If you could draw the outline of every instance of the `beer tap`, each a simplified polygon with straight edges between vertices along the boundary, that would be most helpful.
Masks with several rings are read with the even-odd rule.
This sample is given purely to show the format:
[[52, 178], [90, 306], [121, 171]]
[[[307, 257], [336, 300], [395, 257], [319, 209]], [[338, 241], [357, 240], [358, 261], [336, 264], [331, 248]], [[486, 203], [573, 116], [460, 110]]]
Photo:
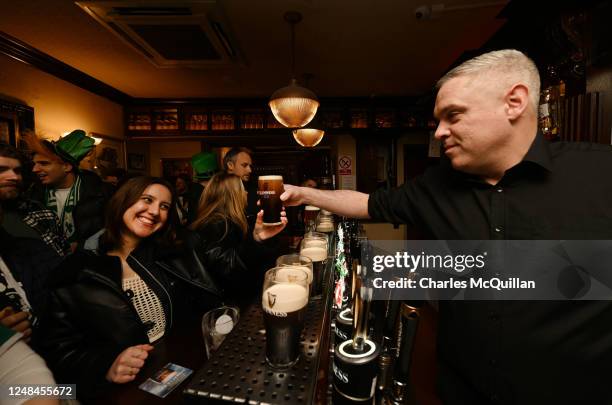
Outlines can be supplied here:
[[353, 328], [352, 345], [354, 350], [358, 352], [364, 352], [364, 343], [368, 336], [368, 320], [370, 312], [370, 308], [372, 299], [372, 289], [364, 286], [361, 277], [359, 277], [355, 287], [358, 292], [355, 298], [355, 303], [353, 315]]
[[378, 357], [380, 350], [380, 346], [368, 338], [368, 322], [370, 307], [373, 295], [373, 288], [366, 285], [365, 281], [361, 278], [365, 270], [361, 268], [362, 274], [356, 277], [353, 322], [354, 327], [351, 339], [338, 344], [334, 352], [333, 370], [334, 374], [334, 389], [333, 404], [356, 403], [373, 403], [378, 373]]
[[357, 260], [354, 260], [352, 266], [350, 277], [351, 286], [350, 295], [350, 301], [345, 309], [338, 313], [335, 324], [336, 330], [335, 330], [337, 338], [342, 341], [348, 340], [350, 337], [353, 329], [354, 317], [353, 315], [356, 311], [355, 304], [356, 306], [356, 290], [362, 267]]
[[393, 290], [390, 291], [387, 303], [386, 311], [383, 315], [384, 320], [381, 354], [379, 357], [379, 374], [377, 382], [377, 387], [381, 396], [383, 396], [389, 381], [393, 363], [397, 355], [396, 332], [398, 328], [398, 318], [401, 301], [394, 299]]
[[386, 403], [397, 405], [406, 403], [408, 394], [409, 377], [413, 348], [420, 316], [420, 308], [423, 302], [417, 301], [406, 301], [401, 303], [400, 311], [401, 317], [401, 341], [399, 349], [399, 355], [395, 363], [391, 391]]

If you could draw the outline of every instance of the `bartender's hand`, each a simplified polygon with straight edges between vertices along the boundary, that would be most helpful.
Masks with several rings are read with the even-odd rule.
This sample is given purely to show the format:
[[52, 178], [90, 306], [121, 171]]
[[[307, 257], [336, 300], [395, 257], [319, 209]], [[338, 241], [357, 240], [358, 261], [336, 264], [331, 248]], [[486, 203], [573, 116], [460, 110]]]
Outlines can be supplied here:
[[119, 354], [109, 369], [106, 375], [106, 379], [111, 382], [120, 384], [129, 382], [135, 379], [136, 376], [144, 365], [145, 361], [148, 357], [148, 352], [152, 350], [153, 346], [146, 344], [129, 347]]
[[283, 184], [284, 190], [285, 191], [281, 194], [280, 198], [284, 206], [297, 206], [305, 204], [305, 200], [304, 192], [307, 192], [307, 188], [303, 187], [294, 186], [289, 184]]
[[288, 221], [284, 207], [281, 213], [281, 224], [272, 226], [263, 226], [263, 209], [258, 212], [256, 221], [253, 232], [253, 237], [255, 241], [260, 242], [264, 240], [268, 239], [276, 235], [283, 230], [287, 226]]
[[13, 308], [9, 306], [4, 308], [0, 312], [0, 323], [4, 326], [15, 331], [23, 334], [23, 339], [27, 342], [29, 342], [32, 333], [31, 324], [29, 320], [30, 313], [22, 311], [16, 313]]

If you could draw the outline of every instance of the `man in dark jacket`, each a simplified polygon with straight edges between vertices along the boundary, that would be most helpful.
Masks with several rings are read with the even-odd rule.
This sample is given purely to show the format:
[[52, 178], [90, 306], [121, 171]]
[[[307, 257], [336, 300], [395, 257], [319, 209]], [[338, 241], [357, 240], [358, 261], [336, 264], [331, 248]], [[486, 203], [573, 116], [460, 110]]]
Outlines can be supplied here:
[[33, 186], [31, 190], [31, 198], [40, 201], [49, 209], [55, 212], [59, 219], [66, 238], [73, 249], [78, 245], [82, 245], [87, 238], [102, 228], [104, 223], [104, 211], [105, 203], [109, 196], [108, 189], [95, 173], [78, 169], [80, 161], [94, 148], [94, 140], [86, 135], [83, 130], [76, 130], [55, 142], [41, 140], [34, 136], [27, 137], [26, 141], [29, 147], [34, 153], [34, 163], [33, 172], [38, 178], [40, 183]]
[[23, 161], [22, 156], [13, 146], [0, 142], [0, 200], [4, 213], [0, 225], [7, 233], [16, 238], [24, 237], [37, 239], [41, 240], [62, 257], [70, 252], [69, 246], [63, 235], [58, 219], [54, 212], [43, 207], [40, 202], [25, 198], [23, 194], [24, 187], [22, 174], [23, 170]]
[[[48, 294], [48, 290], [45, 285], [49, 274], [59, 263], [62, 258], [58, 253], [38, 238], [22, 237], [16, 237], [8, 233], [0, 226], [0, 324], [15, 331], [23, 333], [25, 338], [29, 338], [32, 333], [32, 328], [36, 327], [37, 316], [42, 313]], [[0, 200], [0, 224], [3, 216], [2, 204]]]
[[233, 147], [223, 156], [223, 169], [228, 173], [233, 174], [241, 178], [247, 192], [247, 204], [246, 211], [247, 221], [251, 230], [255, 223], [257, 214], [259, 210], [257, 206], [257, 179], [251, 176], [253, 163], [251, 156], [252, 152], [248, 149], [243, 147]]
[[175, 179], [175, 189], [178, 195], [177, 208], [181, 224], [188, 225], [192, 223], [197, 216], [200, 197], [204, 188], [198, 183], [193, 182], [189, 176], [182, 174]]

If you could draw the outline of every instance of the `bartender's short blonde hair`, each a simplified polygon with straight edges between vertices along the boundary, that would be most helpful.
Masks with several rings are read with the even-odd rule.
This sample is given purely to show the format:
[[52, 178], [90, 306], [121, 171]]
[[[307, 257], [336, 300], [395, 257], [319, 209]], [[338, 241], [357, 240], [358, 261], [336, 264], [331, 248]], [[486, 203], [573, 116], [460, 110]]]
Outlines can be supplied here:
[[437, 82], [436, 87], [438, 90], [448, 81], [456, 77], [470, 75], [474, 75], [487, 73], [491, 73], [495, 75], [495, 79], [501, 84], [510, 85], [521, 82], [527, 85], [529, 89], [529, 95], [531, 103], [536, 112], [539, 103], [540, 85], [540, 77], [535, 63], [528, 57], [520, 51], [513, 49], [505, 49], [486, 53], [471, 59], [454, 68], [447, 73]]

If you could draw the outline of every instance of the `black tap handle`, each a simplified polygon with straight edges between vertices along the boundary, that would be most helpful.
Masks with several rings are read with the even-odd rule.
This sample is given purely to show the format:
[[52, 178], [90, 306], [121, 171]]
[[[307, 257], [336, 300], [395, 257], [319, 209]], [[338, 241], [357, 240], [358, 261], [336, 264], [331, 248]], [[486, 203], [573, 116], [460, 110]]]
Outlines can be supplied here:
[[418, 307], [410, 305], [413, 302], [402, 302], [400, 311], [401, 317], [401, 322], [402, 334], [399, 355], [395, 366], [393, 379], [403, 384], [407, 384], [409, 377], [412, 353], [420, 315]]

